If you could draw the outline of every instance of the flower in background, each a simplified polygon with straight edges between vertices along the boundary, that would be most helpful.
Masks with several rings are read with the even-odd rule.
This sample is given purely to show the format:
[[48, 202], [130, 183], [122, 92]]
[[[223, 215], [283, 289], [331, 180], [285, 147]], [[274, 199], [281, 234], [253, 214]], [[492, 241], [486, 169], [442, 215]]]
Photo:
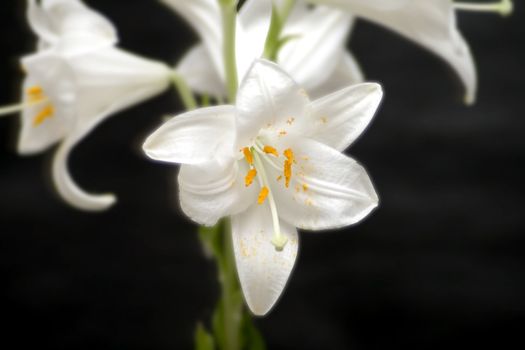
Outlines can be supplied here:
[[358, 17], [374, 22], [398, 33], [431, 51], [445, 60], [455, 71], [461, 79], [465, 87], [465, 103], [470, 104], [475, 102], [477, 90], [477, 75], [473, 58], [469, 46], [457, 28], [456, 10], [489, 11], [498, 12], [505, 16], [512, 12], [512, 0], [505, 0], [492, 4], [460, 3], [449, 0], [387, 0], [306, 0], [312, 3], [333, 6]]
[[366, 128], [380, 103], [382, 92], [379, 85], [370, 83], [354, 85], [313, 101], [279, 66], [266, 60], [258, 60], [251, 67], [240, 86], [235, 106], [220, 106], [198, 109], [175, 117], [163, 125], [145, 141], [144, 150], [149, 157], [157, 160], [182, 164], [178, 178], [181, 209], [193, 220], [200, 224], [212, 226], [222, 217], [230, 216], [235, 256], [242, 289], [248, 305], [257, 316], [268, 312], [280, 296], [294, 265], [298, 250], [298, 237], [296, 227], [308, 230], [321, 230], [337, 228], [357, 223], [366, 216], [377, 206], [378, 198], [365, 169], [356, 162], [342, 153]]
[[147, 99], [161, 92], [169, 86], [171, 70], [164, 64], [133, 55], [115, 47], [117, 40], [115, 29], [109, 21], [77, 0], [44, 0], [40, 3], [28, 0], [28, 19], [31, 27], [38, 36], [38, 48], [36, 52], [23, 58], [21, 63], [26, 76], [23, 86], [23, 103], [19, 107], [22, 111], [22, 125], [18, 142], [18, 151], [22, 154], [32, 154], [44, 151], [57, 142], [62, 141], [53, 160], [53, 181], [60, 195], [72, 206], [86, 210], [104, 210], [116, 202], [112, 194], [94, 195], [85, 192], [74, 183], [67, 169], [67, 158], [72, 148], [98, 124], [110, 115]]
[[[362, 82], [363, 77], [352, 55], [345, 50], [348, 34], [354, 22], [350, 14], [324, 6], [309, 8], [303, 0], [295, 5], [287, 17], [287, 21], [281, 30], [281, 37], [289, 38], [277, 54], [276, 61], [282, 67], [302, 86], [313, 96], [321, 96], [352, 84]], [[193, 90], [199, 93], [221, 97], [226, 94], [223, 56], [223, 33], [220, 7], [217, 0], [161, 0], [186, 20], [201, 37], [202, 43], [195, 45], [182, 59], [177, 67], [177, 72], [184, 77]], [[236, 37], [238, 73], [239, 78], [243, 77], [254, 59], [262, 57], [272, 17], [272, 0], [247, 0], [239, 11]], [[276, 4], [276, 10], [282, 10], [282, 4]]]

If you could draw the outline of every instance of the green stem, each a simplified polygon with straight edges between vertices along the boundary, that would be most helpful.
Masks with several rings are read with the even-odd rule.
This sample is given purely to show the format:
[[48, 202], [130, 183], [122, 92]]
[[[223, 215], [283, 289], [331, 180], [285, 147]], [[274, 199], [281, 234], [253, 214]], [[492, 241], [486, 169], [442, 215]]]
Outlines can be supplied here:
[[236, 5], [236, 1], [220, 1], [221, 9], [223, 28], [223, 36], [224, 40], [223, 47], [223, 54], [228, 95], [230, 103], [235, 103], [238, 84], [236, 54], [236, 18], [237, 12]]
[[172, 81], [179, 94], [184, 105], [187, 110], [192, 110], [197, 108], [197, 104], [193, 94], [191, 90], [184, 79], [178, 74], [174, 71], [172, 74]]
[[224, 255], [223, 264], [221, 270], [222, 276], [221, 280], [222, 284], [222, 300], [224, 308], [224, 325], [225, 329], [224, 340], [225, 349], [232, 350], [236, 350], [240, 349], [240, 331], [242, 304], [239, 298], [239, 287], [238, 283], [234, 257], [232, 237], [230, 233], [229, 222], [225, 222], [222, 226], [223, 250]]
[[281, 8], [278, 8], [274, 5], [272, 8], [272, 16], [269, 30], [267, 36], [265, 44], [264, 53], [264, 57], [273, 61], [275, 61], [277, 57], [278, 52], [283, 43], [281, 36], [283, 30], [286, 22], [294, 6], [295, 6], [296, 0], [285, 0], [283, 3]]

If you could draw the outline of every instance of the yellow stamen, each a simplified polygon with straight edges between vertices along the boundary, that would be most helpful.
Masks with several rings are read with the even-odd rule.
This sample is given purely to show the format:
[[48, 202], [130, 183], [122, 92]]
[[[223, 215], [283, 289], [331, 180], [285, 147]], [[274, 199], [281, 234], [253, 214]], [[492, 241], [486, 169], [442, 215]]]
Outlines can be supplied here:
[[28, 95], [32, 96], [37, 95], [41, 95], [43, 93], [43, 89], [40, 86], [36, 85], [35, 86], [29, 87], [26, 92]]
[[295, 159], [293, 151], [289, 148], [283, 152], [284, 156], [288, 159], [289, 162], [294, 163], [295, 163]]
[[249, 170], [245, 178], [245, 185], [246, 187], [250, 186], [253, 182], [254, 179], [257, 174], [257, 172], [255, 168], [253, 168]]
[[34, 117], [33, 121], [33, 125], [36, 126], [40, 125], [42, 123], [47, 119], [53, 117], [54, 113], [54, 109], [52, 105], [48, 104]]
[[284, 163], [284, 169], [285, 185], [287, 189], [289, 186], [292, 174], [292, 164], [290, 160], [286, 160]]
[[248, 147], [244, 147], [246, 148], [243, 148], [243, 153], [246, 160], [249, 165], [253, 165], [253, 156], [249, 148]]
[[265, 200], [269, 193], [269, 190], [265, 185], [261, 190], [258, 197], [258, 204], [263, 204]]
[[279, 157], [279, 155], [277, 151], [274, 147], [268, 146], [264, 146], [264, 147], [263, 151], [267, 154], [271, 154], [277, 157]]

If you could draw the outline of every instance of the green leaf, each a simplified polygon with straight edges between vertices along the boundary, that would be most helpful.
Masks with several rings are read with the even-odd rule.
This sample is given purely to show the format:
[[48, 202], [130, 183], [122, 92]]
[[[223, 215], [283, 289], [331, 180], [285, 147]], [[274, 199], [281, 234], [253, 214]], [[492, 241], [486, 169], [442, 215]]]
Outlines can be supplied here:
[[199, 323], [197, 326], [195, 333], [195, 350], [214, 350], [215, 348], [213, 336], [205, 329], [203, 325]]

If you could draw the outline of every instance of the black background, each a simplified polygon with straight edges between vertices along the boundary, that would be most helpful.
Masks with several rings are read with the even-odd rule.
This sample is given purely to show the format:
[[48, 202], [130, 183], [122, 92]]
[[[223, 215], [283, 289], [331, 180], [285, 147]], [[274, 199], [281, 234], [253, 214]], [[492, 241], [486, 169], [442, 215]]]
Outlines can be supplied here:
[[[525, 324], [524, 192], [525, 162], [524, 67], [525, 63], [523, 9], [519, 5], [513, 17], [464, 13], [459, 16], [461, 28], [475, 54], [481, 79], [478, 103], [470, 109], [461, 104], [463, 91], [457, 79], [443, 62], [422, 49], [378, 27], [360, 21], [349, 44], [370, 80], [383, 83], [386, 93], [383, 107], [365, 136], [348, 151], [368, 168], [382, 200], [380, 208], [360, 225], [332, 233], [302, 233], [300, 257], [285, 294], [270, 315], [257, 321], [271, 349], [424, 349], [463, 346], [467, 348], [523, 348], [523, 328]], [[203, 256], [191, 222], [179, 214], [175, 193], [175, 168], [152, 163], [141, 154], [140, 144], [159, 123], [162, 115], [182, 110], [173, 91], [107, 120], [75, 149], [69, 162], [74, 177], [83, 188], [95, 192], [115, 191], [120, 203], [105, 214], [89, 214], [72, 210], [53, 194], [48, 175], [52, 150], [40, 156], [19, 157], [14, 149], [19, 118], [0, 118], [0, 318], [4, 323], [0, 332], [0, 347], [7, 349], [30, 347], [49, 349], [191, 349], [195, 322], [209, 318], [218, 292], [213, 264]], [[191, 30], [157, 2], [152, 0], [86, 1], [107, 15], [119, 28], [122, 48], [173, 64], [197, 38]], [[23, 1], [0, 1], [0, 105], [17, 102], [22, 76], [17, 63], [20, 56], [31, 51], [35, 41], [25, 22]]]

